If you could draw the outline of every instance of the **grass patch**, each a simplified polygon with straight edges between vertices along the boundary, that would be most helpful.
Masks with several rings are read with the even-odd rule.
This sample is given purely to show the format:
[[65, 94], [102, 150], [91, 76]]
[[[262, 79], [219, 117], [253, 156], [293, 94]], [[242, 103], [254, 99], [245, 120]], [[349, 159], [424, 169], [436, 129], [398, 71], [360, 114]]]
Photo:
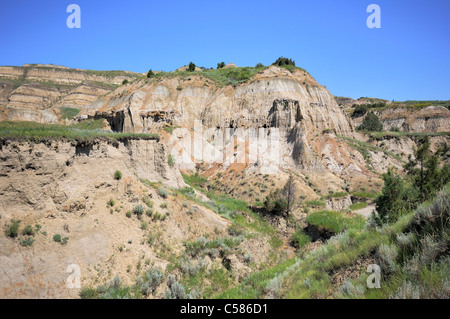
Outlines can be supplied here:
[[377, 140], [381, 140], [385, 137], [424, 137], [445, 136], [450, 136], [450, 132], [407, 132], [384, 131], [380, 132], [365, 132], [373, 138]]
[[32, 122], [14, 122], [8, 121], [0, 122], [0, 138], [5, 139], [17, 139], [38, 142], [42, 139], [63, 139], [89, 141], [98, 138], [102, 138], [114, 140], [133, 139], [142, 139], [159, 140], [159, 136], [155, 134], [118, 133], [106, 131], [99, 128], [103, 126], [103, 120], [88, 120], [70, 126], [51, 124], [44, 124]]
[[60, 117], [63, 119], [72, 119], [77, 115], [79, 114], [81, 110], [77, 108], [63, 107], [61, 107], [60, 110]]
[[309, 201], [305, 201], [305, 205], [308, 207], [322, 207], [326, 206], [326, 203], [324, 201], [316, 200], [311, 200]]
[[355, 197], [363, 199], [375, 199], [377, 196], [377, 194], [365, 192], [355, 192], [351, 194], [354, 198]]
[[297, 248], [300, 248], [311, 242], [311, 238], [307, 235], [304, 233], [302, 229], [298, 229], [293, 235], [291, 241], [293, 246]]
[[351, 216], [353, 217], [346, 216], [342, 213], [333, 211], [322, 210], [324, 211], [314, 212], [309, 214], [306, 218], [309, 224], [328, 229], [335, 233], [339, 233], [346, 230], [351, 229], [357, 229], [359, 230], [363, 228], [366, 222], [364, 218], [360, 216]]
[[350, 205], [349, 209], [350, 208], [353, 211], [361, 209], [366, 208], [368, 204], [364, 202], [360, 202], [362, 203], [357, 203]]

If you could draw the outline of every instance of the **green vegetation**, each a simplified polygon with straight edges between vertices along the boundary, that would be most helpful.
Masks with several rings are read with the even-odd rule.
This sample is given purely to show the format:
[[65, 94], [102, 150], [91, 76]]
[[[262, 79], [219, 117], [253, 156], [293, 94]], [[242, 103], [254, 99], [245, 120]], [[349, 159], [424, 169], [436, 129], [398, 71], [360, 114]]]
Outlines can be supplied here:
[[175, 159], [173, 155], [171, 154], [169, 154], [168, 157], [168, 164], [170, 167], [174, 167], [175, 165]]
[[369, 108], [368, 106], [363, 104], [364, 105], [356, 105], [354, 108], [352, 115], [353, 118], [358, 117], [364, 116], [367, 112]]
[[354, 198], [355, 197], [362, 199], [373, 199], [377, 197], [377, 195], [373, 193], [363, 192], [354, 192], [351, 194]]
[[298, 190], [295, 184], [292, 176], [290, 176], [288, 180], [282, 189], [278, 189], [272, 192], [265, 198], [264, 205], [265, 209], [269, 212], [276, 214], [289, 216], [290, 212], [299, 205], [298, 194]]
[[365, 202], [361, 202], [359, 203], [355, 203], [351, 205], [350, 205], [349, 209], [353, 211], [365, 208], [368, 204]]
[[332, 192], [327, 195], [326, 195], [322, 197], [328, 199], [333, 198], [338, 198], [348, 196], [348, 193], [346, 192]]
[[290, 65], [295, 66], [295, 61], [289, 58], [281, 57], [280, 57], [271, 65], [281, 66]]
[[224, 67], [225, 66], [225, 62], [219, 62], [221, 63], [217, 63], [217, 69], [220, 69]]
[[232, 86], [236, 86], [242, 83], [246, 82], [253, 76], [257, 73], [262, 70], [261, 68], [247, 67], [238, 67], [236, 68], [207, 69], [200, 71], [191, 71], [193, 72], [185, 71], [161, 72], [155, 75], [155, 78], [159, 79], [169, 77], [184, 77], [188, 78], [194, 75], [198, 75], [215, 82], [219, 87], [231, 85]]
[[12, 219], [10, 225], [6, 227], [6, 228], [5, 232], [6, 236], [14, 238], [18, 236], [19, 225], [21, 222], [20, 220], [16, 220]]
[[[448, 246], [450, 215], [450, 186], [447, 186], [432, 202], [423, 204], [412, 213], [402, 216], [394, 223], [378, 228], [369, 220], [364, 228], [357, 222], [354, 228], [346, 226], [347, 230], [331, 238], [321, 247], [306, 254], [302, 257], [290, 259], [264, 271], [252, 273], [243, 283], [216, 296], [218, 298], [252, 298], [257, 299], [269, 296], [276, 298], [398, 298], [450, 298], [449, 292], [444, 287], [450, 276], [450, 263]], [[367, 286], [366, 281], [371, 273], [366, 271], [366, 266], [358, 266], [362, 263], [377, 263], [382, 269], [380, 289], [372, 289]], [[336, 275], [348, 273], [349, 269], [356, 266], [356, 272], [345, 281], [340, 283], [336, 282]], [[375, 258], [373, 262], [369, 258]]]
[[63, 119], [72, 119], [77, 115], [78, 115], [81, 110], [77, 108], [63, 107], [61, 107], [60, 110], [60, 117]]
[[62, 238], [60, 234], [56, 234], [53, 236], [53, 240], [56, 242], [60, 243], [62, 242]]
[[350, 229], [354, 229], [359, 230], [364, 228], [365, 222], [364, 218], [360, 216], [354, 216], [350, 217], [345, 215], [341, 212], [322, 210], [323, 211], [314, 212], [309, 214], [306, 219], [309, 224], [329, 230], [337, 234], [346, 230]]
[[385, 154], [402, 162], [404, 162], [399, 155], [385, 149], [372, 144], [355, 139], [349, 137], [343, 136], [338, 135], [338, 139], [339, 138], [346, 141], [349, 146], [355, 149], [363, 156], [367, 163], [371, 164], [371, 158], [370, 151], [375, 152], [382, 152]]
[[406, 179], [389, 169], [387, 173], [383, 174], [384, 186], [382, 190], [382, 194], [375, 200], [378, 216], [376, 220], [378, 224], [391, 223], [396, 221], [401, 216], [406, 214], [423, 202], [433, 197], [436, 192], [449, 182], [450, 178], [450, 168], [448, 164], [439, 165], [447, 155], [447, 147], [440, 148], [434, 154], [430, 150], [430, 144], [427, 137], [419, 142], [419, 147], [415, 150], [414, 159], [410, 157], [409, 161], [404, 166], [407, 175]]
[[159, 140], [159, 136], [155, 134], [116, 133], [102, 130], [98, 127], [103, 127], [103, 120], [87, 120], [70, 126], [51, 124], [43, 124], [32, 122], [16, 122], [6, 121], [0, 122], [0, 138], [4, 139], [9, 138], [27, 140], [38, 142], [44, 139], [64, 139], [84, 141], [91, 141], [97, 138], [103, 138], [113, 140], [118, 140], [134, 138], [137, 139], [146, 139]]
[[382, 131], [383, 130], [383, 126], [378, 117], [375, 113], [371, 112], [370, 112], [364, 117], [363, 121], [360, 126], [357, 127], [357, 130], [361, 131], [378, 132]]
[[151, 70], [153, 69], [150, 69], [147, 74], [147, 78], [150, 78], [154, 76], [156, 74]]
[[385, 137], [416, 137], [421, 138], [425, 137], [442, 136], [450, 136], [450, 132], [402, 132], [394, 131], [390, 130], [392, 131], [374, 132], [367, 132], [371, 137], [377, 140], [381, 140]]
[[297, 249], [301, 248], [307, 244], [311, 242], [311, 238], [307, 235], [304, 233], [302, 229], [298, 229], [292, 236], [291, 242], [293, 246], [297, 248]]
[[144, 207], [141, 205], [137, 205], [133, 207], [132, 213], [138, 217], [138, 219], [140, 219], [145, 211]]
[[21, 246], [27, 247], [25, 246], [31, 246], [34, 242], [36, 240], [32, 239], [34, 238], [28, 237], [24, 239], [21, 239], [20, 242]]
[[188, 72], [194, 72], [196, 67], [196, 65], [192, 62], [190, 62], [187, 69]]
[[35, 234], [35, 232], [32, 226], [30, 225], [26, 225], [22, 232], [23, 235], [30, 236], [34, 236]]
[[191, 175], [182, 174], [184, 181], [193, 188], [200, 189], [207, 183], [207, 179], [196, 172], [195, 174]]
[[113, 207], [115, 204], [115, 202], [113, 198], [110, 198], [107, 202], [107, 207]]
[[122, 178], [122, 172], [120, 170], [116, 170], [114, 173], [114, 179], [119, 180]]

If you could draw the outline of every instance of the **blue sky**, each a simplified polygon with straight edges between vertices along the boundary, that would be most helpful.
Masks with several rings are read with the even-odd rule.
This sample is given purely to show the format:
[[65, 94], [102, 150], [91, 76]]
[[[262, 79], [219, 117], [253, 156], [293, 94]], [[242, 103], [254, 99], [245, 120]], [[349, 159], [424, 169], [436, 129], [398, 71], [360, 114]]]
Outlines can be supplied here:
[[[51, 0], [43, 1], [7, 0], [0, 3], [0, 65], [21, 65], [27, 63], [49, 63], [71, 67], [100, 70], [127, 70], [144, 73], [149, 69], [171, 71], [192, 61], [200, 66], [214, 67], [221, 61], [232, 62], [239, 66], [253, 66], [257, 63], [270, 64], [280, 56], [290, 57], [314, 76], [319, 83], [326, 86], [332, 94], [357, 98], [363, 96], [378, 97], [391, 100], [424, 99], [450, 99], [450, 0], [369, 0], [289, 0], [269, 1], [263, 0], [193, 1], [151, 1]], [[73, 2], [81, 7], [81, 29], [70, 29], [66, 26], [67, 6]], [[381, 29], [369, 29], [366, 24], [367, 6], [373, 2], [381, 7]]]

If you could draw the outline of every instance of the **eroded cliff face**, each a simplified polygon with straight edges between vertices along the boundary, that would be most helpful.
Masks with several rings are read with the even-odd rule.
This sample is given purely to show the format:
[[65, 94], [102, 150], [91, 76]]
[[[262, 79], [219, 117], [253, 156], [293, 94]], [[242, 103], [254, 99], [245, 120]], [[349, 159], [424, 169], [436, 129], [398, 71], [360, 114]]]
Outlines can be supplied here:
[[81, 109], [94, 101], [99, 97], [110, 92], [125, 80], [132, 80], [141, 74], [123, 71], [111, 71], [107, 72], [83, 70], [51, 65], [26, 65], [19, 67], [0, 66], [0, 120], [24, 121], [33, 121], [43, 123], [56, 123], [59, 119], [59, 108], [68, 107]]
[[24, 211], [35, 210], [43, 212], [48, 212], [60, 210], [65, 206], [81, 198], [87, 199], [99, 187], [103, 187], [106, 181], [111, 180], [115, 170], [119, 170], [130, 178], [139, 179], [145, 179], [155, 182], [159, 181], [176, 188], [185, 186], [179, 171], [167, 166], [167, 153], [165, 145], [153, 140], [130, 140], [122, 142], [114, 141], [73, 142], [51, 141], [40, 143], [24, 142], [5, 140], [0, 147], [1, 170], [0, 181], [0, 194], [2, 198], [2, 205], [7, 203], [7, 207], [1, 207], [2, 211]]
[[[226, 149], [228, 144], [239, 131], [250, 130], [253, 135], [257, 134], [259, 139], [267, 138], [276, 131], [279, 135], [281, 163], [283, 167], [295, 166], [304, 168], [314, 166], [320, 170], [320, 164], [311, 152], [308, 144], [311, 137], [325, 130], [329, 130], [342, 135], [352, 134], [353, 129], [352, 125], [326, 88], [320, 85], [306, 72], [298, 70], [292, 73], [284, 68], [272, 66], [255, 75], [247, 82], [235, 87], [231, 86], [220, 87], [206, 78], [200, 76], [159, 78], [146, 82], [142, 81], [120, 87], [114, 92], [86, 107], [82, 114], [86, 116], [107, 118], [113, 130], [127, 132], [154, 132], [166, 126], [178, 127], [188, 130], [195, 130], [196, 124], [200, 123], [204, 131], [212, 131], [211, 136], [219, 136], [220, 132], [214, 130], [227, 131], [220, 136], [224, 141], [208, 142]], [[205, 143], [208, 138], [203, 136]]]
[[353, 128], [326, 88], [320, 85], [306, 72], [298, 70], [292, 73], [285, 69], [272, 66], [251, 78], [248, 82], [235, 87], [230, 86], [219, 87], [207, 79], [197, 76], [186, 78], [169, 78], [152, 81], [148, 83], [143, 82], [118, 88], [115, 92], [102, 99], [89, 107], [87, 114], [93, 115], [97, 112], [123, 111], [127, 119], [122, 131], [141, 132], [149, 129], [158, 122], [170, 121], [173, 125], [190, 128], [194, 126], [194, 120], [200, 120], [206, 127], [256, 127], [271, 126], [269, 115], [273, 113], [274, 101], [282, 99], [291, 100], [297, 105], [304, 121], [306, 130], [314, 130], [333, 129], [340, 133], [350, 132]]
[[383, 125], [383, 130], [391, 130], [394, 128], [402, 131], [411, 132], [450, 132], [450, 110], [442, 106], [429, 106], [422, 109], [406, 108], [398, 108], [388, 109], [378, 112], [380, 120]]
[[[132, 284], [135, 279], [129, 269], [130, 265], [136, 265], [144, 262], [143, 255], [157, 267], [165, 268], [169, 262], [160, 250], [160, 246], [169, 247], [172, 254], [183, 250], [183, 242], [196, 240], [200, 236], [224, 236], [228, 222], [209, 209], [192, 203], [182, 202], [171, 195], [162, 195], [158, 188], [165, 184], [177, 188], [185, 186], [180, 173], [167, 165], [167, 155], [164, 145], [155, 140], [101, 141], [88, 142], [50, 141], [29, 142], [13, 140], [2, 140], [0, 144], [0, 262], [0, 296], [7, 298], [79, 298], [80, 288], [68, 284], [76, 266], [82, 286], [97, 285], [99, 281], [109, 281], [119, 275], [125, 283]], [[151, 220], [147, 212], [143, 219], [125, 215], [139, 205], [156, 212], [168, 218]], [[21, 220], [18, 238], [7, 237], [5, 230], [14, 220]], [[29, 224], [34, 231], [33, 236], [23, 236], [22, 231]], [[64, 245], [52, 239], [57, 233], [68, 240]], [[21, 245], [21, 241], [26, 237], [33, 239], [32, 246]], [[118, 180], [113, 177], [116, 168], [122, 172], [122, 178]], [[147, 179], [153, 182], [162, 181], [157, 187], [140, 180]], [[163, 297], [164, 285], [157, 295]], [[145, 216], [146, 227], [141, 227]], [[149, 236], [156, 242], [149, 242]]]

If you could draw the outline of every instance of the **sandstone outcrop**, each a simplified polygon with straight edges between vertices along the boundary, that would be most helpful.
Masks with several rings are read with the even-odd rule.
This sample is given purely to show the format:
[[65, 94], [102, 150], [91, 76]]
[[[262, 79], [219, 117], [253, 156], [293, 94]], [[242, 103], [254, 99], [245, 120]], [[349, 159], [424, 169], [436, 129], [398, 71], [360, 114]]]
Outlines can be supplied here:
[[0, 120], [24, 121], [32, 121], [44, 123], [55, 123], [59, 121], [59, 108], [66, 107], [82, 109], [100, 97], [110, 92], [125, 80], [132, 81], [141, 74], [124, 71], [94, 71], [68, 68], [60, 66], [36, 64], [38, 65], [25, 65], [21, 67], [0, 66]]

